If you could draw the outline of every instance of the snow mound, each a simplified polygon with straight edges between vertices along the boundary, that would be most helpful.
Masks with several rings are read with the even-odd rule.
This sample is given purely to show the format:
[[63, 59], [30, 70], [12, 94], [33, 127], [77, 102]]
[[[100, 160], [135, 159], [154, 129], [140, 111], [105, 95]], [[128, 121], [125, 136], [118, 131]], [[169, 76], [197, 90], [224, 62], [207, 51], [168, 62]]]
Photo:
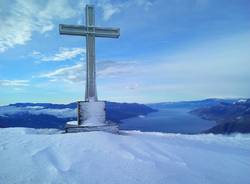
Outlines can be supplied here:
[[154, 133], [144, 133], [136, 131], [128, 131], [120, 135], [111, 134], [103, 132], [92, 132], [68, 134], [62, 134], [54, 129], [43, 130], [39, 130], [23, 128], [9, 128], [7, 129], [0, 129], [0, 183], [23, 183], [27, 184], [32, 183], [53, 183], [57, 184], [70, 183], [86, 183], [131, 184], [141, 183], [150, 184], [163, 184], [167, 183], [182, 184], [220, 183], [235, 184], [235, 183], [246, 184], [250, 182], [250, 135], [242, 135], [240, 134], [231, 136], [215, 135], [189, 135]]

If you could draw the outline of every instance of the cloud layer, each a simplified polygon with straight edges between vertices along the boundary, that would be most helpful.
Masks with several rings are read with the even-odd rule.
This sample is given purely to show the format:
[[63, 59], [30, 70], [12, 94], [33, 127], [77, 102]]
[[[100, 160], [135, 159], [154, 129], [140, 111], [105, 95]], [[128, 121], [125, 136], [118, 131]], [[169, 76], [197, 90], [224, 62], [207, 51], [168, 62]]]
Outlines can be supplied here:
[[47, 56], [37, 51], [33, 51], [31, 54], [31, 56], [42, 61], [63, 61], [72, 59], [78, 56], [82, 56], [85, 52], [85, 49], [83, 48], [59, 48], [59, 51], [53, 55], [49, 56]]
[[76, 12], [72, 9], [67, 0], [51, 0], [37, 1], [33, 0], [29, 1], [18, 0], [14, 1], [5, 0], [1, 0], [1, 6], [0, 17], [1, 21], [0, 32], [0, 52], [3, 52], [10, 48], [14, 47], [16, 45], [22, 45], [31, 39], [33, 32], [44, 33], [53, 29], [54, 25], [54, 19], [64, 19], [69, 18], [74, 16]]
[[59, 68], [54, 71], [43, 74], [38, 77], [43, 78], [47, 78], [52, 82], [60, 81], [72, 83], [77, 82], [82, 82], [85, 77], [84, 72], [84, 68], [82, 63], [78, 63], [78, 64], [72, 66]]
[[146, 11], [151, 5], [152, 7], [153, 1], [151, 0], [140, 0], [126, 1], [122, 1], [112, 2], [109, 0], [99, 0], [97, 4], [97, 6], [101, 8], [103, 12], [103, 20], [107, 21], [108, 20], [115, 14], [119, 13], [126, 10], [127, 9], [133, 6], [138, 6], [144, 8]]
[[[84, 82], [86, 73], [85, 64], [81, 63], [78, 63], [72, 66], [62, 67], [50, 72], [48, 72], [39, 76], [41, 78], [46, 78], [50, 80], [52, 82], [58, 81], [62, 81], [70, 83], [73, 83]], [[104, 77], [112, 77], [119, 76], [123, 74], [130, 74], [135, 71], [135, 63], [131, 62], [125, 62], [105, 61], [100, 61], [102, 62], [97, 62], [97, 77], [101, 78]]]
[[[51, 0], [37, 1], [33, 0], [27, 1], [20, 0], [12, 1], [6, 0], [2, 0], [1, 5], [4, 9], [1, 8], [0, 15], [1, 22], [0, 31], [0, 52], [5, 52], [8, 48], [12, 48], [16, 45], [24, 45], [27, 41], [31, 40], [34, 32], [43, 33], [50, 31], [54, 28], [55, 20], [60, 19], [66, 19], [71, 18], [78, 14], [79, 14], [79, 7], [83, 5], [77, 2], [76, 4], [80, 4], [80, 6], [74, 9], [73, 9], [68, 0]], [[98, 7], [102, 9], [103, 13], [103, 20], [108, 20], [115, 14], [125, 10], [125, 9], [135, 5], [142, 7], [146, 9], [152, 5], [151, 0], [139, 0], [122, 2], [118, 2], [114, 3], [108, 0], [98, 0], [96, 3]]]
[[0, 86], [7, 87], [22, 87], [29, 86], [29, 81], [27, 80], [0, 80]]

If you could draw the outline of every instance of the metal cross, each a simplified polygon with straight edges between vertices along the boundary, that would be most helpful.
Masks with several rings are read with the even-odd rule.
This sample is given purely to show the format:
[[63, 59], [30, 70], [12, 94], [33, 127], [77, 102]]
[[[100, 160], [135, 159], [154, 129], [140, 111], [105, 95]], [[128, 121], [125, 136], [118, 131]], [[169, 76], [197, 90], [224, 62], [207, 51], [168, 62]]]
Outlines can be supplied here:
[[118, 38], [120, 35], [120, 29], [118, 28], [114, 28], [96, 27], [95, 24], [95, 19], [94, 6], [86, 5], [85, 10], [86, 26], [80, 25], [70, 25], [60, 24], [59, 26], [59, 30], [60, 34], [66, 35], [85, 36], [86, 38], [86, 80], [85, 97], [85, 101], [96, 101], [98, 100], [97, 96], [96, 85], [96, 79], [95, 58], [95, 37], [97, 37]]

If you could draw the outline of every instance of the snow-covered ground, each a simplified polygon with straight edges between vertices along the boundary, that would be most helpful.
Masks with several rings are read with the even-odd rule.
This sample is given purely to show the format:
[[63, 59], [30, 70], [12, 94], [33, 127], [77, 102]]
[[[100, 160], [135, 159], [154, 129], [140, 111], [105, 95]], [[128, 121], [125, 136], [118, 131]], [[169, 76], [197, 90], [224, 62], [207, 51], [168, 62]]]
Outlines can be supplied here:
[[241, 134], [229, 136], [215, 135], [187, 135], [155, 133], [144, 133], [132, 131], [119, 135], [101, 132], [62, 134], [53, 129], [49, 130], [40, 130], [21, 128], [9, 128], [5, 129], [0, 129], [0, 184], [7, 184], [18, 183], [33, 184], [46, 183], [61, 184], [65, 183], [76, 184], [100, 183], [115, 184], [123, 183], [126, 184], [132, 184], [136, 183], [149, 184], [153, 183], [160, 184], [236, 184], [249, 184], [250, 180], [250, 135], [243, 135]]

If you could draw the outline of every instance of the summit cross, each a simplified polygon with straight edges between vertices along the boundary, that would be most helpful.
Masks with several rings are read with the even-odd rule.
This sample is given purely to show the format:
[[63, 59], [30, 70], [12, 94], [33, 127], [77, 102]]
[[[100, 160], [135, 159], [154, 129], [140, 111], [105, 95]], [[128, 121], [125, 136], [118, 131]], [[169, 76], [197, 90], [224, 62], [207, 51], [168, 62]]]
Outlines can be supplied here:
[[59, 30], [60, 34], [65, 35], [81, 36], [85, 36], [86, 38], [86, 80], [85, 97], [85, 101], [96, 101], [98, 100], [97, 96], [96, 83], [96, 77], [95, 56], [95, 37], [117, 38], [120, 36], [120, 30], [119, 28], [115, 28], [99, 27], [95, 26], [95, 17], [94, 6], [88, 5], [86, 5], [85, 10], [86, 25], [85, 26], [81, 25], [70, 25], [60, 24], [59, 26]]

